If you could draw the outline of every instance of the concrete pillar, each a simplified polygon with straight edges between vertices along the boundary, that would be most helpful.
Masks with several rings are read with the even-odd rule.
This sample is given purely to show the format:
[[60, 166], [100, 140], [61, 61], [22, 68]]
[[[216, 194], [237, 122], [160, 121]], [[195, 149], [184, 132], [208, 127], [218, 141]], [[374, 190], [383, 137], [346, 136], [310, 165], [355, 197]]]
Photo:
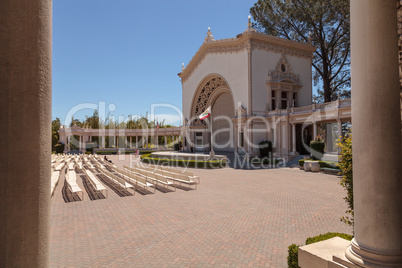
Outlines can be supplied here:
[[292, 152], [295, 153], [296, 153], [296, 124], [294, 123], [292, 123]]
[[158, 148], [159, 144], [159, 137], [156, 133], [155, 140], [156, 138], [155, 143], [155, 148]]
[[129, 148], [133, 148], [132, 145], [132, 136], [130, 136], [130, 141]]
[[71, 142], [71, 136], [68, 136], [68, 152], [70, 152], [71, 148], [70, 146]]
[[138, 148], [138, 136], [136, 136], [135, 148]]
[[0, 118], [1, 125], [0, 140], [1, 156], [0, 154], [0, 267], [49, 267], [50, 178], [51, 152], [51, 110], [52, 18], [52, 1], [48, 0], [1, 0], [0, 5], [0, 86], [0, 105], [1, 109]]
[[144, 136], [141, 137], [142, 144], [142, 148], [144, 148]]
[[313, 122], [313, 140], [315, 140], [318, 134], [317, 133], [317, 122]]
[[350, 246], [346, 251], [346, 257], [351, 261], [364, 267], [402, 267], [402, 212], [401, 135], [400, 97], [398, 65], [398, 52], [396, 4], [394, 0], [353, 0], [351, 4], [351, 40], [352, 110], [353, 132], [353, 153], [354, 237]]
[[102, 148], [106, 148], [105, 137], [106, 136], [102, 136]]
[[82, 149], [82, 137], [83, 136], [79, 135], [79, 151], [83, 150]]
[[82, 136], [82, 148], [85, 153], [86, 150], [86, 144], [87, 136]]
[[339, 119], [337, 119], [338, 136], [338, 139], [341, 139], [343, 137], [342, 132], [342, 121]]
[[164, 145], [166, 149], [167, 147], [167, 137], [165, 134], [164, 139]]

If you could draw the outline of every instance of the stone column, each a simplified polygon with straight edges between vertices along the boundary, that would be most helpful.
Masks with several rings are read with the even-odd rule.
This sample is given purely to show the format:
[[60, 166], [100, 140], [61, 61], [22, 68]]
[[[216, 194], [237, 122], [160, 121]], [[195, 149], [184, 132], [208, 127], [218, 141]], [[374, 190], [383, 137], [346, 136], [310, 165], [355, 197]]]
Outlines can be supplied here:
[[130, 143], [129, 148], [133, 148], [132, 145], [132, 136], [130, 136]]
[[290, 124], [292, 125], [292, 152], [295, 153], [296, 153], [296, 124], [294, 123]]
[[313, 122], [313, 140], [315, 140], [317, 136], [317, 122]]
[[141, 137], [142, 144], [142, 148], [144, 148], [144, 136]]
[[135, 148], [138, 148], [138, 136], [136, 136], [136, 139]]
[[79, 149], [80, 153], [82, 149], [82, 137], [83, 136], [79, 135]]
[[339, 119], [337, 119], [338, 134], [338, 139], [341, 139], [343, 135], [342, 134], [342, 121]]
[[164, 143], [166, 149], [167, 147], [167, 137], [168, 136], [164, 135]]
[[102, 136], [102, 148], [106, 148], [105, 136]]
[[86, 150], [86, 144], [87, 136], [82, 136], [82, 148], [85, 153]]
[[353, 138], [353, 177], [354, 207], [355, 217], [354, 221], [355, 235], [350, 247], [346, 250], [346, 255], [349, 260], [364, 267], [402, 267], [402, 212], [401, 135], [400, 93], [399, 84], [398, 62], [396, 0], [353, 0], [351, 4], [351, 19], [352, 103]]
[[70, 150], [71, 146], [70, 148], [71, 140], [71, 136], [68, 136], [68, 152], [70, 152], [71, 148]]
[[159, 144], [159, 138], [158, 134], [156, 134], [155, 139], [156, 139], [155, 143], [155, 147], [158, 148]]
[[0, 267], [49, 267], [50, 186], [51, 146], [51, 116], [52, 24], [52, 1], [48, 0], [1, 0], [0, 5], [0, 23], [1, 27], [0, 36], [0, 105], [1, 109], [0, 118], [1, 125], [0, 140], [1, 155], [0, 156]]

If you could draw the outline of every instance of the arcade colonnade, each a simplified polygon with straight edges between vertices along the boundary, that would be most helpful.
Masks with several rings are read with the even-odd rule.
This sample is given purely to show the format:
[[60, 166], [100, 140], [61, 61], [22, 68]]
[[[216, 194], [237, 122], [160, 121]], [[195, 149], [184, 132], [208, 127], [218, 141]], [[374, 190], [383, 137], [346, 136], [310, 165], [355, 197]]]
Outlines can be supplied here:
[[[309, 141], [314, 139], [320, 135], [319, 130], [319, 126], [323, 124], [336, 124], [336, 139], [342, 136], [342, 123], [351, 123], [351, 99], [345, 99], [326, 103], [268, 111], [252, 115], [248, 115], [246, 110], [239, 106], [236, 111], [234, 117], [230, 119], [232, 122], [231, 126], [224, 131], [213, 127], [213, 133], [223, 131], [226, 138], [225, 142], [233, 142], [232, 146], [228, 146], [222, 149], [239, 153], [247, 153], [251, 155], [259, 155], [258, 142], [265, 139], [273, 142], [273, 152], [276, 157], [282, 157], [287, 159], [298, 154], [308, 154], [305, 148], [309, 147]], [[202, 125], [196, 122], [188, 122], [183, 128], [184, 144], [184, 150], [206, 152], [210, 151], [211, 130], [209, 124]], [[326, 140], [327, 152], [337, 151], [334, 144]], [[218, 143], [215, 136], [214, 141], [214, 150], [219, 152]], [[212, 121], [214, 126], [216, 121], [212, 113]]]
[[[0, 121], [4, 131], [0, 131], [0, 145], [3, 151], [0, 157], [0, 209], [0, 267], [49, 267], [50, 186], [51, 144], [51, 80], [52, 0], [2, 0], [0, 4], [0, 24], [3, 28], [0, 32], [0, 74], [0, 82], [2, 86], [0, 101]], [[399, 88], [396, 6], [396, 0], [352, 0], [351, 4], [352, 88], [353, 153], [355, 216], [355, 236], [350, 246], [345, 252], [348, 262], [341, 267], [402, 267], [402, 222], [401, 137], [400, 86]]]
[[[155, 148], [168, 147], [168, 136], [171, 137], [172, 143], [181, 141], [181, 127], [164, 128], [154, 129], [99, 129], [81, 128], [75, 125], [69, 128], [61, 127], [59, 131], [60, 142], [64, 144], [66, 153], [71, 151], [71, 145], [73, 142], [75, 146], [78, 147], [80, 152], [85, 152], [87, 142], [92, 142], [94, 137], [99, 137], [99, 148], [105, 149], [110, 148], [148, 148], [149, 141], [153, 143]], [[159, 137], [163, 137], [163, 143], [159, 145]], [[109, 146], [106, 148], [106, 139], [109, 138]], [[75, 140], [74, 136], [78, 136], [77, 140]]]

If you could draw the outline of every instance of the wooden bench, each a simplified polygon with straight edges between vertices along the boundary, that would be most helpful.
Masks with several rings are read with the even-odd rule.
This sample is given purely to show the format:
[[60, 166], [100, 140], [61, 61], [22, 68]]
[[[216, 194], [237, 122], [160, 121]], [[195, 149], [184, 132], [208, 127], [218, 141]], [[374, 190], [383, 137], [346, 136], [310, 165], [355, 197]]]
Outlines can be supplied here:
[[57, 165], [55, 169], [55, 171], [57, 171], [62, 172], [60, 171], [64, 168], [65, 164], [66, 163], [61, 163]]
[[200, 178], [192, 173], [188, 171], [180, 170], [168, 167], [161, 167], [162, 170], [166, 172], [169, 172], [173, 174], [179, 174], [188, 176], [189, 180], [192, 181], [196, 181], [199, 185], [200, 181]]
[[177, 173], [170, 172], [165, 170], [157, 169], [153, 172], [155, 173], [165, 177], [173, 181], [177, 182], [181, 186], [182, 183], [189, 185], [190, 189], [192, 184], [193, 185], [196, 187], [193, 189], [197, 189], [197, 186], [198, 182], [192, 179], [194, 177], [187, 174]]
[[340, 169], [332, 168], [321, 168], [322, 171], [324, 171], [324, 173], [328, 173], [338, 175], [340, 175], [341, 171]]
[[155, 193], [155, 191], [156, 185], [147, 181], [145, 178], [136, 174], [115, 168], [113, 168], [114, 171], [130, 181], [131, 182], [135, 184], [136, 186], [140, 186], [149, 191], [149, 187], [153, 187], [153, 193]]
[[53, 173], [52, 171], [51, 180], [51, 196], [53, 196], [54, 191], [58, 183], [60, 176], [60, 171], [54, 171]]
[[151, 171], [137, 167], [133, 170], [136, 172], [144, 176], [147, 180], [148, 181], [152, 181], [152, 183], [157, 185], [161, 184], [164, 185], [166, 189], [169, 189], [169, 186], [173, 187], [176, 192], [176, 188], [174, 185], [173, 181], [169, 178], [165, 176], [155, 173]]
[[99, 181], [91, 171], [87, 170], [84, 167], [84, 171], [89, 179], [89, 181], [96, 191], [101, 192], [103, 195], [103, 192], [106, 192], [105, 198], [107, 198], [108, 195], [107, 190]]
[[75, 163], [74, 162], [70, 162], [68, 165], [68, 170], [74, 170], [75, 168], [74, 167]]
[[77, 180], [75, 171], [73, 170], [69, 170], [66, 175], [66, 180], [68, 188], [69, 189], [71, 193], [81, 193], [81, 200], [84, 200], [84, 194], [82, 190], [77, 184], [76, 180]]
[[133, 194], [135, 194], [135, 189], [133, 185], [129, 183], [125, 180], [117, 175], [110, 172], [105, 169], [102, 169], [102, 173], [111, 180], [112, 180], [123, 188], [128, 191], [129, 187], [130, 188], [133, 190]]

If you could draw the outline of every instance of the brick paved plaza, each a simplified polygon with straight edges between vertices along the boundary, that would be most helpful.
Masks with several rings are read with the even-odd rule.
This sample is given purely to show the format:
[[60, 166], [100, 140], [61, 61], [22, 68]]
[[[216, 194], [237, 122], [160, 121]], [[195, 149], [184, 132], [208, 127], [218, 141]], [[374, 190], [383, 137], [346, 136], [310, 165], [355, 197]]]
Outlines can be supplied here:
[[[51, 267], [214, 267], [219, 266], [242, 267], [248, 266], [287, 267], [287, 248], [291, 243], [302, 244], [307, 237], [330, 231], [351, 233], [351, 229], [339, 221], [347, 208], [343, 199], [345, 195], [337, 176], [305, 172], [295, 168], [289, 168], [265, 170], [237, 170], [230, 168], [215, 170], [190, 169], [202, 179], [197, 190], [179, 189], [175, 192], [157, 191], [154, 195], [137, 192], [133, 195], [117, 193], [108, 187], [108, 199], [91, 200], [86, 192], [83, 201], [65, 202], [62, 196], [63, 181], [59, 182], [52, 200], [51, 223]], [[130, 161], [128, 157], [119, 161], [117, 155], [109, 158], [120, 167]], [[77, 183], [84, 189], [81, 179]]]

